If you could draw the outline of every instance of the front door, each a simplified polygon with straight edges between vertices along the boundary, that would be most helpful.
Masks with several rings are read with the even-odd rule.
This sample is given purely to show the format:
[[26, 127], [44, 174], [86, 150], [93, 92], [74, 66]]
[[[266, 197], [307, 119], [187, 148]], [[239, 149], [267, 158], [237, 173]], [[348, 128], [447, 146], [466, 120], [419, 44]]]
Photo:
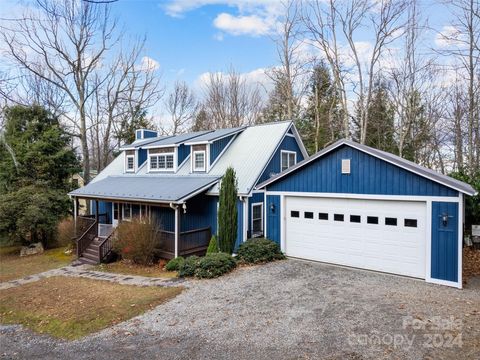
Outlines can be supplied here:
[[112, 219], [112, 223], [113, 227], [116, 227], [118, 225], [119, 217], [119, 203], [112, 202], [112, 215], [113, 213]]

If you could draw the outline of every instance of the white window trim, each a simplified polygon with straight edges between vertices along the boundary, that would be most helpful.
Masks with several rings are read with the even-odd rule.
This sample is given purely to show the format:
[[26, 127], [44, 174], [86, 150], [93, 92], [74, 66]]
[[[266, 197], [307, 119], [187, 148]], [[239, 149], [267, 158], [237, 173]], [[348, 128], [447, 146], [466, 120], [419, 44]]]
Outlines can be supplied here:
[[[162, 153], [148, 154], [148, 172], [176, 172], [176, 156], [175, 152], [169, 152], [167, 153]], [[152, 169], [151, 166], [151, 157], [167, 156], [172, 154], [173, 158], [173, 168], [160, 168]], [[166, 158], [165, 160], [165, 165], [166, 163]]]
[[[135, 164], [135, 155], [125, 155], [125, 172], [135, 172], [136, 167]], [[129, 158], [133, 158], [133, 168], [131, 169], [128, 168], [128, 160]]]
[[[133, 212], [133, 208], [132, 204], [128, 203], [123, 203], [122, 206], [122, 221], [130, 221], [132, 220]], [[125, 216], [125, 205], [129, 205], [130, 211], [130, 213], [128, 217]]]
[[[256, 206], [261, 206], [261, 213], [260, 211], [261, 217], [260, 216], [261, 222], [261, 231], [264, 232], [264, 210], [263, 205], [265, 205], [261, 202], [256, 202], [258, 203], [252, 203], [251, 206], [251, 230], [252, 236], [254, 232], [253, 225], [254, 220], [253, 213], [254, 215], [253, 208]], [[256, 220], [258, 220], [257, 218]]]
[[[197, 151], [193, 151], [193, 156], [192, 160], [193, 164], [192, 163], [193, 169], [193, 171], [197, 172], [195, 171], [205, 172], [207, 167], [206, 168], [207, 157], [206, 159], [207, 154], [205, 150], [195, 150]], [[198, 154], [202, 153], [204, 157], [203, 167], [199, 168], [196, 167], [196, 156], [197, 152]]]
[[[288, 169], [297, 163], [297, 154], [295, 151], [281, 150], [280, 163], [280, 170], [281, 172], [286, 170]], [[286, 169], [282, 170], [282, 158], [284, 153], [289, 155], [290, 154], [294, 154], [294, 164], [290, 164], [289, 159], [289, 158], [287, 155], [288, 166]]]

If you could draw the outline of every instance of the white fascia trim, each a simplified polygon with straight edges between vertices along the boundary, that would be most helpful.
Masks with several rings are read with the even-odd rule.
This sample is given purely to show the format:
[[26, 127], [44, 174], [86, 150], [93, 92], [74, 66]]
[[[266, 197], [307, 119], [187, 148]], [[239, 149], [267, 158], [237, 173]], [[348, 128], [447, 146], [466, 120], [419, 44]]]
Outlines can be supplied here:
[[458, 264], [458, 279], [459, 287], [462, 288], [463, 284], [463, 231], [464, 215], [465, 217], [464, 210], [464, 195], [461, 193], [459, 193], [458, 216], [458, 259], [457, 266]]
[[417, 174], [417, 175], [435, 182], [447, 187], [468, 195], [476, 195], [472, 194], [465, 193], [465, 191], [451, 185], [417, 172], [411, 169], [405, 167], [396, 163], [390, 161], [366, 150], [360, 148], [351, 143], [347, 143], [340, 141], [335, 145], [333, 146], [319, 156], [314, 156], [305, 158], [306, 161], [303, 162], [301, 166], [288, 169], [281, 173], [277, 176], [265, 181], [263, 187], [265, 187], [271, 183], [280, 179], [284, 177], [293, 171], [297, 170], [315, 160], [320, 158], [334, 150], [342, 145], [346, 145], [368, 154], [374, 157], [384, 161], [398, 167], [403, 169], [409, 172]]
[[422, 196], [396, 195], [361, 194], [341, 193], [329, 193], [307, 192], [296, 192], [274, 191], [268, 191], [267, 189], [266, 194], [269, 195], [279, 195], [301, 197], [311, 197], [334, 198], [368, 199], [375, 200], [386, 200], [409, 201], [430, 201], [451, 202], [455, 203], [459, 202], [459, 198], [457, 197]]
[[[207, 157], [206, 159], [207, 151], [205, 150], [196, 150], [192, 152], [192, 163], [193, 171], [196, 172], [206, 172], [207, 170], [206, 161], [207, 163]], [[198, 154], [202, 153], [204, 157], [203, 167], [201, 168], [196, 168], [195, 166], [196, 158], [195, 160], [196, 154]]]
[[232, 138], [227, 144], [224, 148], [219, 154], [214, 161], [210, 166], [210, 170], [214, 166], [224, 153], [225, 153], [232, 143], [236, 138], [238, 134], [234, 134], [236, 135], [232, 137]]
[[172, 201], [170, 200], [166, 201], [158, 200], [154, 200], [138, 198], [118, 198], [99, 195], [89, 195], [78, 194], [73, 196], [76, 197], [80, 199], [93, 199], [93, 200], [97, 199], [106, 200], [110, 202], [127, 203], [140, 203], [163, 204], [168, 204], [172, 203], [177, 204], [182, 204], [183, 202], [179, 200], [177, 201]]
[[244, 243], [247, 239], [248, 229], [248, 198], [244, 198], [243, 203], [243, 241]]
[[263, 196], [265, 206], [264, 207], [264, 237], [267, 238], [268, 238], [267, 229], [267, 211], [268, 207], [267, 200], [267, 196], [265, 192], [264, 193], [264, 198]]
[[215, 183], [219, 181], [219, 179], [215, 179], [210, 183], [199, 189], [191, 193], [177, 201], [177, 203], [183, 203], [189, 199], [208, 189], [214, 185]]
[[292, 137], [296, 137], [295, 136], [294, 134], [287, 133], [286, 136]]
[[142, 146], [141, 148], [145, 149], [149, 149], [166, 148], [173, 147], [178, 148], [181, 143], [176, 143], [178, 144], [174, 144], [156, 145], [152, 145]]
[[281, 250], [285, 255], [287, 250], [286, 247], [286, 234], [285, 227], [286, 229], [285, 213], [285, 196], [281, 194], [280, 199], [280, 210], [279, 208], [280, 214], [280, 244]]
[[253, 190], [250, 192], [254, 194], [257, 193], [265, 193], [265, 190], [263, 189], [261, 190]]
[[262, 212], [261, 210], [262, 216], [262, 230], [260, 231], [264, 232], [265, 229], [263, 228], [264, 226], [264, 207], [265, 209], [264, 203], [261, 202], [251, 203], [251, 216], [250, 223], [252, 231], [253, 234], [253, 207], [256, 206], [261, 206], [262, 208]]
[[[291, 128], [299, 146], [302, 153], [305, 159], [309, 158], [309, 156], [304, 144], [296, 127], [292, 121], [291, 127], [289, 128]], [[289, 135], [288, 132], [287, 130], [287, 135]]]

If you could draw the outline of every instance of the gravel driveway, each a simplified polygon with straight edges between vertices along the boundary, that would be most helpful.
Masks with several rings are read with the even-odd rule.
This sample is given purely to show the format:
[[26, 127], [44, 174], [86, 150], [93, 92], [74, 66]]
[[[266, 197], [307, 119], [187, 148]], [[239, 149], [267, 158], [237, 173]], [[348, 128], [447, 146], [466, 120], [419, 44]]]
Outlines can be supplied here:
[[412, 359], [435, 358], [480, 359], [480, 289], [458, 290], [411, 279], [290, 259], [261, 266], [238, 269], [230, 275], [214, 280], [193, 281], [188, 289], [171, 301], [139, 317], [81, 340], [70, 342], [53, 340], [46, 336], [40, 336], [16, 326], [0, 326], [0, 353], [4, 358], [71, 359], [254, 359], [324, 358], [329, 359], [408, 358]]

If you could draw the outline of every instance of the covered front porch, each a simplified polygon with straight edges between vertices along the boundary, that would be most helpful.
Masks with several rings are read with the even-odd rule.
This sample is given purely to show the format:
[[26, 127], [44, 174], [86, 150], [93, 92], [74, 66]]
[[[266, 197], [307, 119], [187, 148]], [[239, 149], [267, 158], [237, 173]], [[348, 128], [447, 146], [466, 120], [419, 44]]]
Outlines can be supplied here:
[[[149, 222], [157, 225], [155, 253], [158, 257], [168, 259], [180, 256], [204, 255], [208, 246], [212, 234], [216, 232], [216, 221], [217, 197], [205, 195], [208, 186], [203, 185], [193, 193], [188, 187], [183, 187], [182, 192], [187, 191], [190, 196], [183, 196], [172, 201], [158, 200], [159, 201], [149, 200], [149, 193], [135, 199], [125, 196], [110, 197], [93, 194], [98, 187], [89, 185], [90, 189], [89, 193], [83, 187], [70, 194], [74, 201], [75, 236], [77, 240], [77, 256], [82, 260], [89, 260], [96, 263], [105, 261], [112, 250], [113, 240], [116, 235], [115, 230], [120, 223], [126, 221], [134, 221]], [[90, 210], [88, 214], [80, 216], [78, 212], [80, 199], [88, 200]], [[158, 186], [158, 178], [149, 180], [156, 180], [155, 186]], [[209, 177], [209, 184], [213, 181]]]

